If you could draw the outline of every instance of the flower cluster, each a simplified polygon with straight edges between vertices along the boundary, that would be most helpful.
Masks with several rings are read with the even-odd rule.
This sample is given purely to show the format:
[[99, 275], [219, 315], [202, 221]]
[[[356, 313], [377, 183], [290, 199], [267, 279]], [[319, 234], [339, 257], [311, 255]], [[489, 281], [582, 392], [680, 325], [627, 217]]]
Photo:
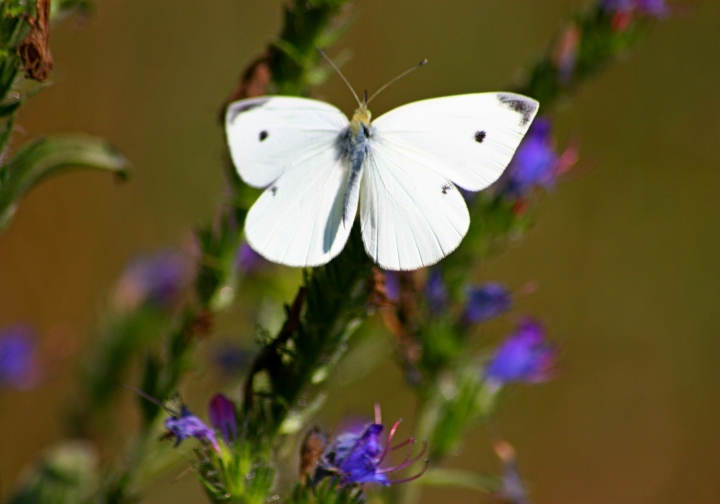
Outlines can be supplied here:
[[630, 27], [633, 20], [638, 17], [665, 18], [671, 14], [671, 8], [666, 0], [601, 0], [601, 9], [611, 17], [611, 25], [614, 31], [618, 32], [622, 32], [626, 30]]
[[670, 13], [670, 8], [666, 0], [602, 0], [601, 6], [606, 12], [610, 12], [616, 14], [623, 14], [627, 15], [636, 14], [657, 17], [667, 17]]
[[179, 414], [174, 414], [165, 420], [165, 427], [168, 431], [169, 435], [175, 438], [175, 446], [177, 446], [186, 439], [193, 437], [201, 441], [209, 443], [217, 452], [219, 448], [214, 430], [209, 427], [201, 420], [189, 411], [187, 407], [183, 405]]
[[[461, 317], [462, 323], [479, 323], [487, 321], [499, 316], [511, 309], [513, 304], [513, 295], [507, 287], [499, 283], [493, 282], [488, 282], [480, 285], [471, 285], [466, 289], [467, 297]], [[450, 298], [440, 270], [436, 267], [429, 271], [423, 290], [423, 295], [427, 304], [430, 314], [436, 316], [446, 312], [449, 307]], [[387, 274], [386, 278], [390, 278], [390, 282], [386, 283], [388, 293], [398, 290], [396, 276]]]
[[560, 33], [555, 43], [552, 53], [552, 62], [557, 71], [557, 76], [559, 81], [562, 85], [566, 85], [570, 84], [574, 76], [577, 63], [579, 46], [582, 36], [581, 28], [573, 22], [567, 25]]
[[[315, 484], [325, 477], [337, 478], [342, 486], [360, 485], [366, 483], [375, 483], [386, 486], [396, 483], [411, 481], [421, 476], [425, 471], [427, 465], [417, 474], [408, 478], [397, 480], [392, 480], [388, 478], [387, 474], [401, 470], [421, 460], [426, 450], [426, 444], [417, 456], [411, 458], [411, 451], [415, 441], [411, 438], [391, 448], [390, 444], [401, 421], [396, 422], [391, 428], [384, 445], [381, 440], [381, 435], [385, 427], [380, 422], [378, 410], [376, 421], [367, 426], [360, 432], [347, 432], [338, 436], [325, 451], [318, 465], [313, 482]], [[398, 465], [382, 468], [380, 467], [389, 452], [408, 445], [408, 451], [403, 461]]]
[[179, 414], [172, 414], [165, 422], [165, 427], [168, 431], [168, 435], [175, 438], [177, 446], [186, 439], [193, 437], [211, 446], [216, 452], [220, 451], [216, 431], [220, 432], [226, 444], [234, 443], [237, 439], [237, 420], [234, 404], [226, 397], [217, 393], [210, 401], [209, 413], [212, 429], [190, 411], [186, 406], [182, 406]]

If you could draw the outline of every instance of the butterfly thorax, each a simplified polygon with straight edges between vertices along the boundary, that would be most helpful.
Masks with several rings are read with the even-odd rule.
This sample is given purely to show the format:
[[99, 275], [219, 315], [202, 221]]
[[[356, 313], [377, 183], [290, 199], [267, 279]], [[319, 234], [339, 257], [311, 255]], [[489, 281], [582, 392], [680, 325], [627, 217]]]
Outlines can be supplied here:
[[366, 106], [362, 106], [355, 110], [351, 122], [352, 128], [361, 128], [363, 124], [368, 129], [370, 128], [371, 118], [372, 114], [367, 108]]

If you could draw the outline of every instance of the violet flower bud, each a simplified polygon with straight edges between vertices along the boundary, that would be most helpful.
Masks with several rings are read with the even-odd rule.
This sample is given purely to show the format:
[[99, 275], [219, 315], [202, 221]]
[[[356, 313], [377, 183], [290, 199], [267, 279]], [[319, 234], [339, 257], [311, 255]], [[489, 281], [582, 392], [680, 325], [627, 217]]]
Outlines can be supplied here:
[[209, 407], [209, 413], [210, 421], [214, 428], [222, 433], [223, 439], [229, 444], [236, 441], [238, 436], [237, 425], [237, 420], [235, 406], [227, 397], [221, 394], [217, 394], [212, 397]]
[[463, 315], [463, 321], [470, 323], [478, 323], [487, 321], [509, 311], [512, 307], [513, 303], [512, 295], [509, 289], [500, 283], [489, 282], [480, 285], [471, 287], [468, 291], [468, 298]]
[[496, 387], [512, 382], [520, 382], [535, 383], [549, 380], [552, 376], [552, 370], [557, 360], [557, 350], [554, 345], [546, 341], [544, 328], [538, 322], [527, 320], [520, 325], [516, 332], [508, 337], [501, 345], [493, 357], [485, 367], [485, 378]]
[[24, 389], [32, 387], [36, 383], [39, 372], [35, 354], [35, 339], [34, 332], [29, 327], [21, 325], [15, 325], [0, 330], [0, 389], [7, 387], [9, 388]]

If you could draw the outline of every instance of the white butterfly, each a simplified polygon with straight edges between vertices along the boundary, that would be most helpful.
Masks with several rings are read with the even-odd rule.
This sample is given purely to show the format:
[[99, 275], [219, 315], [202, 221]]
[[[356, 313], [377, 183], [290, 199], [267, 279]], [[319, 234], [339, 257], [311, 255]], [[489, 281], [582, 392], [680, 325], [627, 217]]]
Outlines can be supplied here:
[[504, 171], [538, 110], [538, 102], [525, 96], [504, 92], [452, 96], [413, 102], [390, 111], [372, 122], [365, 98], [350, 120], [334, 106], [311, 99], [279, 96], [254, 98], [231, 103], [226, 114], [226, 131], [232, 159], [242, 179], [252, 187], [268, 187], [249, 210], [244, 231], [249, 244], [267, 260], [291, 266], [304, 267], [324, 265], [341, 252], [349, 236], [358, 208], [365, 251], [382, 269], [411, 270], [436, 263], [456, 249], [467, 232], [470, 221], [467, 206], [457, 187], [476, 192], [492, 184]]

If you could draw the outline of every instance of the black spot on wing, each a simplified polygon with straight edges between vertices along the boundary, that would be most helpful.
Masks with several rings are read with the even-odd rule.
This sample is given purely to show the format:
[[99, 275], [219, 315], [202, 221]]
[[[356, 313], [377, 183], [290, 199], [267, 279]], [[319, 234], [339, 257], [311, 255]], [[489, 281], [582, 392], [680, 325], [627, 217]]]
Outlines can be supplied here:
[[270, 189], [271, 192], [273, 196], [275, 196], [278, 190], [278, 187], [275, 185], [273, 185]]
[[533, 116], [537, 109], [537, 104], [538, 103], [519, 95], [501, 93], [496, 96], [500, 102], [508, 107], [508, 108], [521, 115], [520, 125], [526, 126]]
[[483, 142], [486, 137], [487, 136], [485, 131], [477, 131], [474, 136], [476, 142], [481, 143]]
[[267, 131], [265, 130], [264, 130], [259, 133], [259, 139], [261, 142], [268, 138], [269, 135]]
[[452, 189], [452, 185], [450, 184], [444, 184], [442, 187], [442, 194], [446, 194]]
[[257, 99], [244, 100], [231, 104], [228, 109], [226, 118], [228, 123], [233, 123], [236, 118], [241, 114], [248, 111], [261, 106], [265, 104], [270, 98], [261, 98]]

